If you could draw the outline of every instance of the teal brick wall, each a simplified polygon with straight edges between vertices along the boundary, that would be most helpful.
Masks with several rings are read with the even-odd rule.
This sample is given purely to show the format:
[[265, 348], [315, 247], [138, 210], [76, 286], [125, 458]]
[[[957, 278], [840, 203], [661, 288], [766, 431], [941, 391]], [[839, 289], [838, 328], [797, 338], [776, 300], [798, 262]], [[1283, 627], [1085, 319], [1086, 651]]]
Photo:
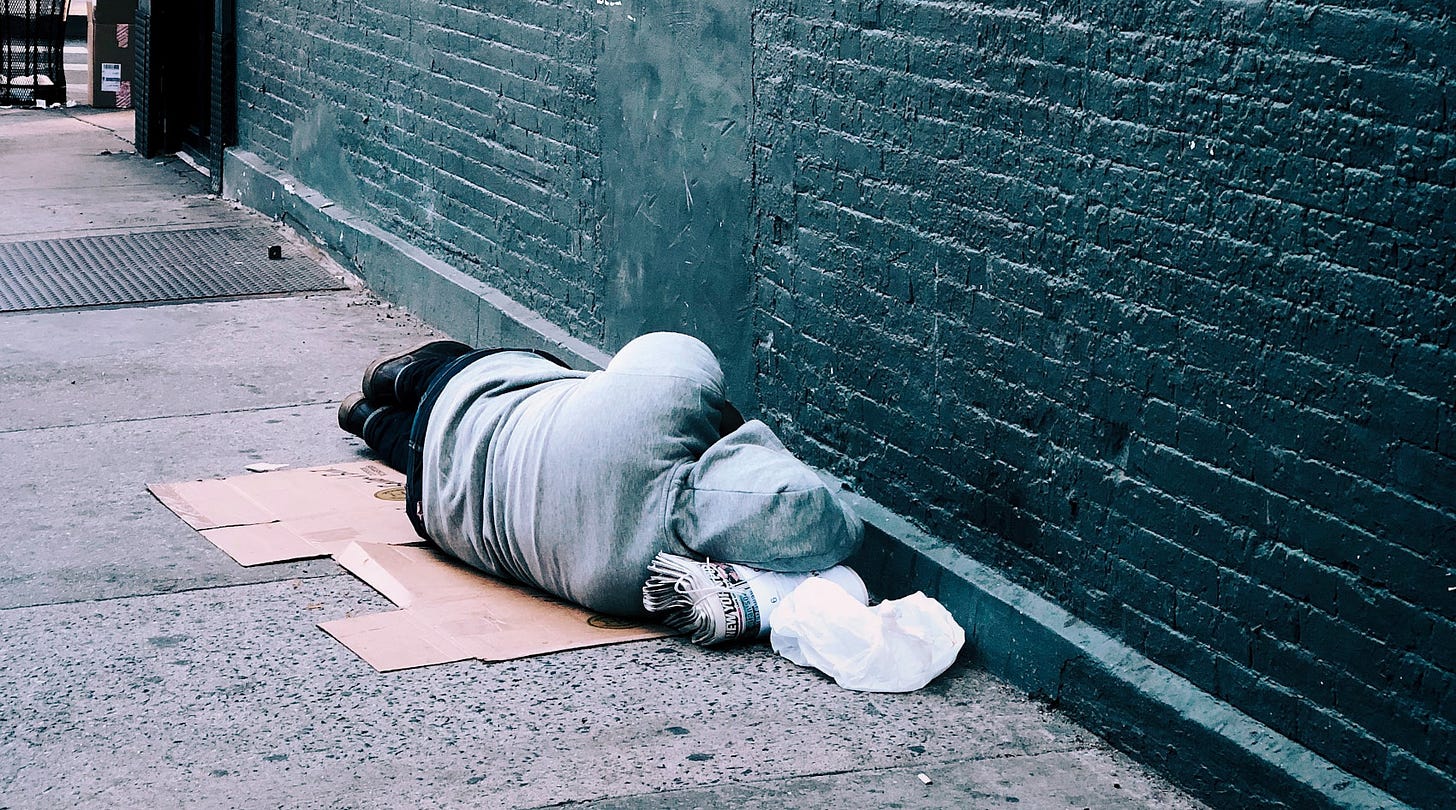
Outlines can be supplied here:
[[903, 513], [1351, 772], [1423, 807], [1454, 805], [1456, 558], [1456, 356], [1452, 344], [1456, 267], [1456, 28], [1441, 3], [949, 3], [918, 0], [764, 0], [754, 22], [756, 336], [761, 401], [798, 450]]
[[598, 301], [603, 283], [597, 250], [601, 165], [594, 81], [597, 30], [592, 6], [566, 2], [511, 2], [495, 5], [387, 0], [240, 0], [238, 7], [238, 144], [378, 224], [496, 287], [581, 336], [599, 340], [604, 326]]
[[748, 17], [729, 0], [696, 0], [691, 4], [564, 0], [511, 0], [496, 4], [391, 0], [238, 0], [238, 145], [365, 218], [510, 296], [578, 337], [611, 351], [647, 330], [672, 329], [694, 333], [720, 348], [734, 397], [748, 403], [753, 395], [748, 337], [749, 251], [747, 114], [751, 95]]

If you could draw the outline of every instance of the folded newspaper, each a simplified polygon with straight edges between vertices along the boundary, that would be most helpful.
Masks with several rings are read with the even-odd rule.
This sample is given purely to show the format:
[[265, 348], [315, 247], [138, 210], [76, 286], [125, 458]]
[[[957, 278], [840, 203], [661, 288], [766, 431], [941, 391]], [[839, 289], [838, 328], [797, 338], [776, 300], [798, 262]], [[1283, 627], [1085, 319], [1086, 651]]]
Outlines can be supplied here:
[[781, 600], [807, 579], [818, 576], [837, 584], [862, 604], [867, 604], [868, 596], [864, 583], [852, 569], [842, 565], [820, 572], [795, 574], [767, 571], [737, 564], [697, 560], [660, 552], [649, 566], [649, 576], [643, 588], [643, 606], [650, 612], [662, 614], [661, 621], [676, 631], [690, 634], [694, 644], [710, 645], [756, 640], [769, 636], [771, 613]]

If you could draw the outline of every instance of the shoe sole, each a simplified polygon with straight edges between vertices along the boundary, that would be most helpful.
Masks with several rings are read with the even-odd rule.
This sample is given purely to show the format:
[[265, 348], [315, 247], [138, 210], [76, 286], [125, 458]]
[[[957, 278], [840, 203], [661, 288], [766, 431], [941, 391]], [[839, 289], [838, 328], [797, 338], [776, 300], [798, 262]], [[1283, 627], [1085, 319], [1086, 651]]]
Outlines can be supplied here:
[[389, 386], [390, 390], [379, 391], [372, 383], [378, 371], [383, 365], [401, 360], [436, 345], [458, 347], [468, 352], [472, 348], [457, 341], [441, 339], [431, 339], [389, 356], [381, 357], [370, 363], [365, 369], [362, 382], [362, 397], [384, 404], [392, 404], [396, 401], [395, 391]]
[[353, 393], [344, 399], [339, 407], [337, 416], [339, 427], [346, 432], [355, 435], [348, 427], [349, 415], [357, 404], [365, 399], [365, 395], [361, 393]]

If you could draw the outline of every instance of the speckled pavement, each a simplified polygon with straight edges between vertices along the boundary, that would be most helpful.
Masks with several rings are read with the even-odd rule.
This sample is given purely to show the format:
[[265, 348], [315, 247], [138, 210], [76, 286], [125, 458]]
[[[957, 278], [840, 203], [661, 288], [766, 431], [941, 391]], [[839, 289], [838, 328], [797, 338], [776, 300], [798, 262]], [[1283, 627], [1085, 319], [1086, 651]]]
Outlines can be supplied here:
[[[148, 483], [240, 474], [254, 461], [304, 466], [361, 458], [367, 451], [334, 424], [334, 408], [377, 352], [413, 343], [429, 328], [359, 290], [332, 293], [160, 306], [0, 315], [0, 456], [10, 470], [7, 519], [0, 527], [0, 808], [328, 808], [501, 807], [1194, 808], [1200, 806], [1096, 737], [976, 669], [960, 666], [915, 695], [851, 693], [759, 646], [709, 652], [675, 638], [495, 663], [465, 662], [380, 675], [316, 627], [316, 623], [388, 607], [383, 598], [327, 560], [241, 568], [151, 498]], [[186, 215], [214, 222], [251, 221], [251, 213], [200, 196], [203, 182], [158, 163], [130, 161], [132, 211], [99, 193], [75, 221], [106, 231], [141, 217], [153, 228], [169, 208], [147, 194], [187, 199]], [[99, 137], [94, 125], [54, 112], [0, 112], [0, 141], [45, 136], [52, 147]], [[44, 202], [48, 184], [75, 214], [81, 182], [107, 188], [96, 167], [64, 159], [91, 147], [52, 150], [54, 165], [27, 168], [31, 194]], [[29, 235], [12, 222], [10, 238], [49, 238], [39, 219]], [[0, 163], [0, 187], [6, 187], [13, 164]]]

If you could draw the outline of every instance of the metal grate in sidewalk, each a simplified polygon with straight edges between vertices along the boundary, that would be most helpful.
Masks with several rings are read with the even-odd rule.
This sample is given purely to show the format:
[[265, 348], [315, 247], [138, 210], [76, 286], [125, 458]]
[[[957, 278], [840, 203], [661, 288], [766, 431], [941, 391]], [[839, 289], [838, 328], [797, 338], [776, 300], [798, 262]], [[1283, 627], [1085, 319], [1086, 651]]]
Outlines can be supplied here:
[[285, 243], [282, 259], [268, 259], [269, 246], [280, 244], [277, 232], [267, 227], [210, 228], [0, 244], [0, 312], [178, 301], [310, 291], [343, 289], [345, 285]]

